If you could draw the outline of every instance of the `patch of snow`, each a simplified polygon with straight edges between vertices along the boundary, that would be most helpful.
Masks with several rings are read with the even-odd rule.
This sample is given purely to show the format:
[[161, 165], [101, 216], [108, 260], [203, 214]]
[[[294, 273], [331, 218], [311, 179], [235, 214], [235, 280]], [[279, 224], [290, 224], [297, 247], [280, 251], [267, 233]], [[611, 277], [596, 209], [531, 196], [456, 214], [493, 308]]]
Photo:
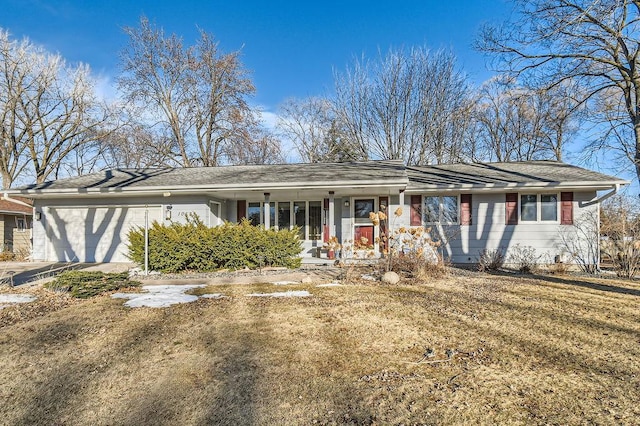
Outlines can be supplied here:
[[28, 294], [0, 294], [0, 303], [16, 304], [19, 303], [28, 303], [37, 300], [35, 296]]
[[298, 282], [294, 281], [274, 281], [276, 282], [272, 282], [272, 284], [277, 285], [285, 285], [298, 284]]
[[142, 286], [142, 290], [144, 290], [150, 293], [175, 294], [179, 294], [184, 293], [189, 290], [206, 287], [206, 284], [196, 284], [192, 285], [148, 285]]
[[197, 300], [199, 296], [174, 293], [176, 294], [163, 294], [159, 293], [157, 294], [150, 294], [140, 295], [139, 297], [133, 298], [123, 304], [126, 306], [131, 307], [152, 307], [157, 308], [164, 307], [168, 307], [174, 304], [189, 303]]
[[264, 293], [257, 293], [249, 294], [246, 296], [253, 297], [308, 297], [312, 294], [307, 291], [285, 291], [287, 292]]
[[199, 297], [205, 298], [216, 299], [224, 298], [225, 297], [224, 294], [219, 293], [216, 293], [212, 294], [205, 294]]
[[328, 283], [316, 285], [316, 287], [336, 287], [341, 286], [343, 285], [337, 282], [330, 282], [332, 283]]
[[367, 274], [363, 274], [362, 276], [361, 274], [361, 278], [365, 280], [372, 281], [377, 281], [377, 278], [375, 276]]
[[110, 297], [118, 299], [130, 299], [124, 305], [130, 307], [167, 307], [174, 304], [189, 303], [198, 299], [198, 296], [185, 294], [186, 291], [198, 288], [206, 287], [205, 283], [200, 285], [146, 285], [141, 288], [146, 293], [115, 293]]

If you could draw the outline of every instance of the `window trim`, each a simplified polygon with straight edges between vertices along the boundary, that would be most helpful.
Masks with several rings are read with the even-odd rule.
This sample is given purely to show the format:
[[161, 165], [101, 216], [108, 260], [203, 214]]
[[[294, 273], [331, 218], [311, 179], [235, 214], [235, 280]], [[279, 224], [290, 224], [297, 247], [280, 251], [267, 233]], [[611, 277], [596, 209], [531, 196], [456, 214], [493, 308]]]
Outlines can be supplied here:
[[[17, 232], [26, 232], [27, 228], [27, 219], [23, 217], [18, 217], [17, 215], [15, 218], [16, 224], [16, 228]], [[22, 226], [20, 226], [20, 223], [22, 223]]]
[[[517, 208], [518, 216], [518, 224], [559, 224], [561, 223], [561, 209], [560, 192], [544, 191], [546, 192], [524, 192], [518, 193], [518, 204]], [[541, 196], [543, 195], [554, 195], [556, 198], [556, 220], [542, 220], [542, 205]], [[522, 196], [530, 196], [533, 195], [536, 197], [535, 206], [536, 204], [536, 220], [524, 220], [521, 215], [523, 203], [522, 202]]]
[[[424, 209], [426, 198], [439, 198], [439, 215], [438, 222], [428, 222], [426, 219], [426, 212], [422, 211], [422, 221], [423, 225], [460, 225], [461, 215], [460, 208], [461, 210], [460, 201], [460, 194], [453, 195], [449, 194], [447, 195], [422, 195], [422, 202], [421, 207], [424, 211]], [[443, 197], [456, 197], [456, 222], [445, 222], [442, 220], [443, 214]]]
[[378, 201], [376, 197], [372, 196], [371, 197], [367, 196], [359, 197], [352, 197], [351, 203], [352, 205], [351, 214], [356, 225], [366, 226], [371, 224], [371, 220], [369, 216], [363, 217], [356, 217], [356, 205], [358, 201], [364, 201], [368, 202], [371, 201], [372, 209], [370, 213], [375, 213], [378, 209]]

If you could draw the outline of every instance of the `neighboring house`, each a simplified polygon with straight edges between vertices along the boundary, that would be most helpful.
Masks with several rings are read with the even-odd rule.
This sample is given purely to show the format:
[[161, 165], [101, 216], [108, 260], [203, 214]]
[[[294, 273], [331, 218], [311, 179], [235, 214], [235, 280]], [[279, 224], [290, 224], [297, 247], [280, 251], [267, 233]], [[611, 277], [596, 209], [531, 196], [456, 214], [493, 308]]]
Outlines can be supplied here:
[[[9, 194], [33, 197], [36, 217], [33, 230], [33, 260], [106, 262], [127, 260], [127, 233], [133, 227], [145, 225], [145, 218], [161, 222], [182, 221], [191, 213], [195, 213], [209, 226], [248, 218], [253, 224], [279, 228], [300, 227], [300, 237], [304, 245], [303, 256], [310, 257], [332, 236], [344, 243], [366, 239], [374, 252], [379, 253], [380, 226], [373, 226], [368, 213], [385, 209], [392, 217], [388, 225], [393, 228], [416, 226], [431, 227], [436, 239], [443, 240], [442, 249], [445, 258], [455, 263], [475, 263], [481, 250], [503, 248], [508, 250], [518, 244], [534, 247], [550, 259], [568, 255], [561, 245], [560, 234], [572, 235], [580, 242], [585, 239], [578, 230], [586, 217], [598, 218], [598, 191], [616, 192], [627, 181], [562, 163], [549, 161], [467, 164], [407, 167], [400, 161], [371, 161], [358, 163], [327, 163], [132, 170], [117, 169], [10, 190]], [[404, 210], [401, 217], [393, 220], [393, 213], [399, 205]]]
[[12, 252], [17, 254], [28, 255], [31, 249], [31, 235], [32, 215], [33, 209], [30, 200], [21, 197], [11, 198], [0, 197], [0, 235], [2, 236], [1, 249], [2, 252]]

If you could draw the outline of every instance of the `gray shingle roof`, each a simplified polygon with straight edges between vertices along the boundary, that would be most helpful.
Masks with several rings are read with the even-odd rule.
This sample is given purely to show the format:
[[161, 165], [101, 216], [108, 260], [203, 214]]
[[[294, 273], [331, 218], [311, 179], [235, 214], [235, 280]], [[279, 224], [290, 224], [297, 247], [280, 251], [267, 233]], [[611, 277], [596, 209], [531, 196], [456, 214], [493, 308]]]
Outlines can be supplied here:
[[338, 183], [348, 183], [356, 185], [382, 181], [401, 184], [406, 183], [406, 175], [402, 161], [373, 161], [358, 163], [323, 163], [208, 167], [190, 168], [126, 169], [114, 169], [88, 175], [26, 186], [20, 189], [40, 191], [45, 190], [51, 191], [77, 189], [140, 189], [151, 188], [204, 187], [212, 189], [231, 186], [244, 187], [262, 187], [290, 185], [328, 186]]
[[493, 163], [463, 163], [427, 166], [415, 166], [407, 167], [407, 173], [409, 180], [408, 190], [447, 188], [464, 186], [485, 187], [517, 186], [522, 185], [532, 186], [537, 185], [544, 186], [577, 184], [581, 185], [590, 184], [625, 184], [629, 182], [610, 176], [564, 163], [552, 161], [529, 161], [527, 162]]
[[443, 190], [496, 188], [520, 186], [569, 186], [602, 188], [616, 184], [628, 184], [628, 182], [614, 177], [563, 163], [551, 161], [540, 161], [501, 163], [462, 163], [441, 165], [405, 167], [401, 161], [371, 161], [355, 163], [322, 163], [185, 168], [141, 169], [114, 169], [88, 175], [26, 186], [9, 192], [27, 195], [64, 193], [142, 191], [149, 190], [158, 191], [180, 189], [208, 190], [236, 188], [253, 189], [320, 188], [336, 186], [355, 187], [374, 185], [398, 186], [410, 192]]

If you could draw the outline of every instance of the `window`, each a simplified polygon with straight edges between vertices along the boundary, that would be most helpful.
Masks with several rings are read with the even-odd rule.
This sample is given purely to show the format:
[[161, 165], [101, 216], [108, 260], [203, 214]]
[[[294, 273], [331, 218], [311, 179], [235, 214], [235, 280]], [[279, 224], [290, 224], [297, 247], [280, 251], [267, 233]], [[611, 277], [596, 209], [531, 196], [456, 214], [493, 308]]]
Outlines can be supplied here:
[[306, 229], [306, 202], [294, 202], [294, 222], [297, 227], [299, 227], [299, 238], [302, 240], [306, 239], [305, 231]]
[[364, 222], [368, 223], [370, 221], [369, 214], [374, 211], [375, 208], [374, 203], [374, 199], [356, 199], [354, 202], [354, 211], [355, 221], [360, 223]]
[[423, 203], [423, 221], [428, 224], [433, 223], [450, 224], [454, 224], [458, 223], [459, 217], [459, 211], [458, 196], [425, 196]]
[[261, 219], [261, 202], [253, 202], [248, 204], [247, 214], [247, 218], [253, 226], [257, 226], [261, 224], [262, 220]]
[[520, 220], [523, 222], [558, 222], [558, 209], [559, 205], [558, 200], [558, 194], [524, 194], [520, 195]]
[[[270, 226], [275, 229], [290, 229], [294, 226], [299, 227], [299, 237], [302, 241], [306, 239], [313, 240], [320, 240], [322, 237], [322, 201], [270, 201], [269, 206]], [[264, 212], [264, 202], [249, 202], [247, 205], [247, 218], [255, 227], [265, 223]]]
[[291, 229], [291, 202], [277, 202], [278, 214], [277, 222], [278, 226], [278, 229]]
[[438, 223], [440, 220], [440, 197], [425, 197], [424, 202], [424, 221], [427, 223]]
[[458, 223], [458, 196], [446, 196], [442, 198], [442, 206], [441, 223]]
[[556, 194], [543, 194], [540, 196], [541, 200], [541, 221], [557, 221], [558, 215], [557, 207], [558, 205], [557, 201], [558, 201]]
[[520, 217], [522, 221], [537, 221], [537, 195], [521, 195], [521, 202]]
[[[269, 219], [270, 227], [273, 228], [277, 228], [277, 219], [278, 219], [276, 215], [276, 202], [270, 202], [269, 205]], [[263, 210], [264, 208], [264, 203], [263, 205]], [[264, 224], [264, 220], [263, 218], [263, 222]]]
[[321, 240], [322, 236], [322, 201], [309, 201], [308, 205], [309, 207], [309, 233], [308, 238], [311, 240]]
[[16, 227], [19, 232], [23, 232], [26, 230], [25, 219], [23, 218], [16, 218]]

